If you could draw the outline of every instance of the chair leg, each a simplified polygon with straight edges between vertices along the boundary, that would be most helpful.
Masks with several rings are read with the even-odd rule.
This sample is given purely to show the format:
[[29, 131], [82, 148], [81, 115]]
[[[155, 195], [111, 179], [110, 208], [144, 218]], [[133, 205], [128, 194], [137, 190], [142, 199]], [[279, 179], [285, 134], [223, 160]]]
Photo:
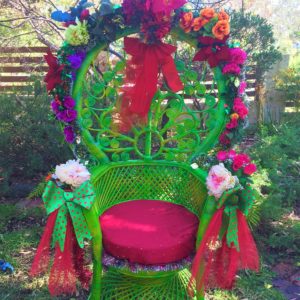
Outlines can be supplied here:
[[86, 219], [93, 238], [92, 241], [93, 266], [93, 273], [91, 289], [90, 295], [88, 299], [91, 300], [100, 300], [101, 294], [102, 269], [102, 235], [98, 217], [92, 208], [90, 211], [86, 210], [85, 213]]

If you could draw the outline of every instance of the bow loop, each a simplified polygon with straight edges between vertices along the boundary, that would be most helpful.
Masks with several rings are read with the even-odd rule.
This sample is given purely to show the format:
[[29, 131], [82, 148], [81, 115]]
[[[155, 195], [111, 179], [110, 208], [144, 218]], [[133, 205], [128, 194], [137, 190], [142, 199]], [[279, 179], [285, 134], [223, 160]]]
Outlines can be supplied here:
[[183, 84], [180, 80], [173, 58], [171, 54], [176, 51], [176, 47], [172, 45], [166, 44], [161, 42], [157, 44], [146, 44], [141, 42], [136, 38], [132, 38], [126, 37], [124, 40], [124, 48], [126, 52], [132, 56], [131, 60], [127, 62], [126, 75], [123, 91], [123, 96], [121, 112], [121, 118], [125, 124], [131, 121], [132, 117], [137, 118], [144, 121], [150, 109], [152, 99], [157, 91], [159, 73], [162, 73], [170, 89], [177, 92], [183, 88]]
[[95, 195], [91, 184], [87, 181], [84, 183], [74, 191], [65, 191], [56, 185], [53, 181], [49, 181], [43, 195], [43, 199], [46, 209], [48, 215], [58, 209], [58, 212], [54, 227], [52, 243], [53, 247], [58, 242], [61, 250], [63, 252], [67, 227], [67, 222], [70, 215], [77, 240], [80, 247], [84, 248], [84, 238], [91, 239], [91, 235], [87, 227], [86, 221], [81, 208], [90, 209], [95, 199]]

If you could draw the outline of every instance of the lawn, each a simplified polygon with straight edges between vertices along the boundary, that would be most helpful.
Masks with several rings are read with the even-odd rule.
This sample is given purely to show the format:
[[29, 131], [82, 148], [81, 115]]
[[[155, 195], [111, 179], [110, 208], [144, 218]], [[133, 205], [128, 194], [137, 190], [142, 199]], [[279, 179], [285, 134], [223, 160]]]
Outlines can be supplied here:
[[[299, 175], [300, 166], [299, 159], [299, 151], [300, 121], [299, 117], [292, 118], [288, 117], [289, 121], [279, 125], [265, 126], [254, 132], [250, 130], [248, 136], [254, 137], [255, 143], [251, 143], [251, 149], [247, 143], [247, 139], [243, 146], [252, 156], [259, 167], [259, 172], [254, 179], [256, 187], [262, 192], [255, 208], [260, 220], [258, 224], [253, 226], [255, 236], [261, 256], [261, 269], [259, 273], [245, 272], [239, 274], [236, 286], [233, 291], [212, 291], [207, 295], [207, 299], [224, 300], [236, 300], [240, 299], [263, 300], [300, 299], [300, 282], [299, 278], [300, 252], [299, 238], [300, 234]], [[47, 290], [47, 276], [32, 280], [28, 274], [31, 262], [45, 223], [45, 212], [39, 200], [19, 200], [3, 198], [0, 203], [0, 258], [9, 262], [15, 267], [15, 272], [11, 274], [0, 273], [0, 300], [33, 299], [51, 299]], [[73, 299], [87, 299], [87, 292], [80, 291]], [[61, 297], [57, 299], [70, 299]]]

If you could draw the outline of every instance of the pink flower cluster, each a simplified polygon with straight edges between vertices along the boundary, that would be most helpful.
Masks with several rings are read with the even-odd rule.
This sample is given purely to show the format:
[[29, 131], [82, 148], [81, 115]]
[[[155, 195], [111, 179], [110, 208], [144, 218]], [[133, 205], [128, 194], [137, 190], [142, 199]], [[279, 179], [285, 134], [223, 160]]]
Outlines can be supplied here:
[[251, 176], [257, 169], [256, 164], [252, 163], [250, 158], [247, 154], [243, 153], [237, 154], [234, 150], [230, 150], [228, 151], [219, 151], [216, 156], [219, 162], [229, 161], [228, 160], [232, 163], [232, 168], [235, 172], [241, 169], [243, 169], [244, 174]]
[[243, 120], [247, 117], [248, 113], [248, 109], [244, 103], [241, 98], [236, 98], [234, 99], [233, 108], [234, 112], [238, 114], [239, 118], [243, 119]]
[[230, 59], [223, 69], [223, 74], [239, 75], [241, 71], [241, 67], [245, 62], [247, 58], [247, 53], [243, 50], [239, 48], [233, 48], [229, 50], [230, 55]]

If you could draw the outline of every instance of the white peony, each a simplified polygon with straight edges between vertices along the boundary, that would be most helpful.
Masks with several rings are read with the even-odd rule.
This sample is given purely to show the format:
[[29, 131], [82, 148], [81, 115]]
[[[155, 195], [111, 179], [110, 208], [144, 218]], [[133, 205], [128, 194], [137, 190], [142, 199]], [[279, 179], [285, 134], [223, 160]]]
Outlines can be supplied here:
[[86, 167], [78, 161], [74, 160], [69, 160], [64, 164], [58, 165], [55, 170], [54, 177], [55, 177], [60, 181], [63, 183], [70, 185], [75, 188], [79, 187], [82, 183], [90, 179], [90, 174]]
[[221, 197], [224, 191], [234, 188], [239, 182], [237, 176], [232, 176], [231, 172], [227, 169], [225, 167], [223, 163], [221, 163], [218, 165], [213, 166], [210, 170], [206, 181], [207, 187], [209, 191], [209, 195], [214, 195], [217, 199]]

